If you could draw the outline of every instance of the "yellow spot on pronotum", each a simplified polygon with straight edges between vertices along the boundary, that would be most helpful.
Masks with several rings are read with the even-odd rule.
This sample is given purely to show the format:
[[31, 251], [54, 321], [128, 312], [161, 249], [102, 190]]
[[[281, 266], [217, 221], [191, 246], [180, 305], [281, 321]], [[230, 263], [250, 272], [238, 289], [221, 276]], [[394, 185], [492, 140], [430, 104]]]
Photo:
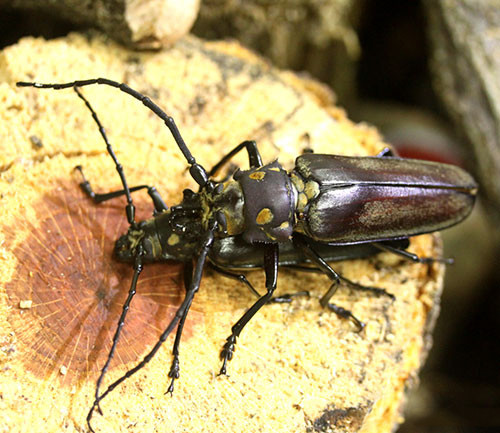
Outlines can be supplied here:
[[289, 226], [290, 225], [288, 221], [286, 221], [282, 223], [279, 227], [281, 229], [287, 229]]
[[176, 245], [179, 241], [180, 240], [178, 235], [174, 233], [169, 237], [167, 241], [168, 245], [172, 246]]
[[269, 168], [269, 170], [279, 172], [281, 171], [279, 167], [271, 167], [273, 168]]
[[263, 208], [258, 214], [256, 218], [256, 220], [257, 224], [262, 225], [266, 224], [272, 221], [273, 217], [273, 215], [270, 209], [268, 208]]
[[255, 171], [249, 175], [249, 178], [256, 180], [262, 180], [265, 176], [266, 173], [261, 171]]

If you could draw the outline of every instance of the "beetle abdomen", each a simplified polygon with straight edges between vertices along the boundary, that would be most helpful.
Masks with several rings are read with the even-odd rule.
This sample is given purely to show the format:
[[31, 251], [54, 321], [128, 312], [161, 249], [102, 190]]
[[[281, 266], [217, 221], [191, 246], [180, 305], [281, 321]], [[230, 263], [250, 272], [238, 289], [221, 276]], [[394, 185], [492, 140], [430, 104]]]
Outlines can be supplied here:
[[306, 182], [312, 180], [319, 185], [319, 194], [308, 203], [299, 219], [296, 229], [317, 240], [330, 243], [347, 244], [402, 238], [443, 229], [462, 221], [470, 212], [475, 201], [476, 184], [470, 175], [458, 167], [424, 161], [393, 158], [355, 158], [327, 155], [307, 154], [297, 158], [296, 171]]

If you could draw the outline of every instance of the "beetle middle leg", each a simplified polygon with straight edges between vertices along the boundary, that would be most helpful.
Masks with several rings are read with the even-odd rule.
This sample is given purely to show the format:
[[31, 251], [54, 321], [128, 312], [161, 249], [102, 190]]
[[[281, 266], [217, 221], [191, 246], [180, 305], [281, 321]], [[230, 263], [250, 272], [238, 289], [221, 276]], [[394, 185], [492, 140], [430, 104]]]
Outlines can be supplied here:
[[[260, 294], [253, 286], [248, 280], [244, 274], [232, 272], [221, 267], [211, 262], [209, 264], [210, 268], [224, 276], [235, 280], [246, 285], [253, 294], [260, 298], [261, 296]], [[305, 296], [310, 297], [309, 291], [302, 291], [294, 293], [288, 294], [284, 294], [279, 296], [273, 297], [267, 302], [271, 303], [290, 303], [294, 297]]]
[[210, 262], [208, 266], [215, 271], [228, 278], [234, 279], [241, 283], [245, 284], [248, 289], [259, 298], [261, 297], [260, 293], [258, 292], [248, 280], [244, 274], [240, 274], [232, 272], [221, 267], [211, 262]]
[[267, 293], [260, 297], [244, 314], [231, 329], [232, 331], [231, 335], [227, 338], [220, 355], [223, 360], [223, 364], [218, 375], [227, 375], [227, 362], [232, 359], [234, 352], [237, 338], [246, 324], [247, 324], [262, 306], [269, 302], [276, 288], [277, 283], [279, 256], [279, 249], [278, 244], [274, 243], [266, 244], [264, 256], [264, 267], [266, 278], [265, 284]]
[[[127, 184], [123, 169], [117, 158], [106, 134], [105, 130], [96, 113], [89, 102], [76, 86], [74, 89], [80, 99], [85, 103], [98, 127], [100, 133], [106, 145], [107, 150], [115, 163], [118, 172], [124, 188], [121, 190], [103, 194], [99, 194], [94, 192], [89, 182], [83, 174], [83, 170], [81, 166], [74, 167], [81, 173], [83, 180], [80, 184], [81, 189], [96, 203], [100, 203], [119, 196], [124, 195], [127, 197], [128, 206], [133, 208], [133, 205], [130, 193], [143, 189], [146, 189], [154, 204], [156, 212], [161, 212], [167, 210], [167, 206], [154, 186], [142, 185], [129, 188]], [[132, 209], [127, 211], [127, 216], [130, 212], [135, 213]]]

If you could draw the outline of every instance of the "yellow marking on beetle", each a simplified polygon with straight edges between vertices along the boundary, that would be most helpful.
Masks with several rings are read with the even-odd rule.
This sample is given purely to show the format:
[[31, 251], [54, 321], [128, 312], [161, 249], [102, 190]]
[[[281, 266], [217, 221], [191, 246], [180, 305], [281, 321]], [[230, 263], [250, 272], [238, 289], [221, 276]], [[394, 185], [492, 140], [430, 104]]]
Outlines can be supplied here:
[[282, 223], [279, 227], [281, 229], [287, 229], [290, 225], [288, 221], [286, 221]]
[[260, 228], [264, 233], [267, 238], [272, 241], [276, 241], [276, 237], [267, 232], [263, 227], [260, 227]]
[[298, 195], [297, 206], [297, 210], [299, 211], [303, 211], [308, 202], [308, 200], [305, 194], [306, 193], [301, 193]]
[[319, 194], [319, 184], [313, 181], [308, 181], [305, 186], [304, 191], [308, 199], [312, 199], [318, 196]]
[[266, 173], [261, 171], [255, 171], [249, 175], [249, 178], [256, 180], [262, 180], [265, 176]]
[[167, 241], [168, 245], [173, 246], [177, 244], [180, 240], [178, 235], [174, 233], [169, 237]]
[[280, 172], [282, 170], [278, 167], [271, 167], [273, 168], [269, 168], [269, 170], [274, 171]]
[[295, 186], [296, 188], [299, 193], [303, 191], [304, 189], [304, 183], [302, 179], [294, 173], [292, 173], [291, 178], [292, 182]]
[[256, 218], [256, 220], [257, 224], [262, 225], [266, 224], [272, 221], [273, 217], [272, 211], [268, 208], [263, 208], [258, 214]]

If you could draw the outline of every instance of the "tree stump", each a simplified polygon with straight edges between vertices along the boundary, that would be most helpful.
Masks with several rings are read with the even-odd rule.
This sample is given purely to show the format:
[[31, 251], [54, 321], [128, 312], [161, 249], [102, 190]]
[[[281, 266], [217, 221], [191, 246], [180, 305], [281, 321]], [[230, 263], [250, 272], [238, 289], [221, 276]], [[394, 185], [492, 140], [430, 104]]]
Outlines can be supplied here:
[[[27, 38], [4, 50], [0, 59], [0, 137], [2, 143], [0, 189], [0, 249], [1, 299], [0, 310], [1, 368], [0, 431], [86, 431], [85, 418], [92, 403], [96, 377], [105, 361], [132, 275], [131, 265], [119, 263], [112, 257], [114, 242], [127, 228], [123, 199], [95, 205], [82, 194], [72, 168], [80, 164], [97, 192], [120, 189], [120, 181], [90, 113], [72, 90], [58, 91], [15, 88], [15, 81], [63, 82], [101, 76], [123, 82], [149, 96], [174, 117], [194, 156], [206, 167], [211, 167], [223, 154], [245, 139], [256, 139], [265, 162], [278, 158], [290, 170], [296, 156], [308, 148], [318, 153], [373, 156], [386, 146], [373, 128], [349, 121], [342, 110], [331, 105], [331, 91], [315, 82], [274, 68], [234, 42], [206, 43], [191, 37], [182, 39], [171, 50], [152, 54], [130, 52], [100, 37], [87, 38], [74, 34], [64, 39], [49, 41]], [[336, 263], [334, 269], [356, 282], [386, 288], [397, 300], [340, 289], [334, 300], [368, 324], [363, 332], [320, 307], [317, 299], [330, 287], [325, 276], [287, 270], [279, 271], [278, 294], [308, 289], [312, 298], [297, 298], [290, 304], [271, 304], [262, 309], [243, 331], [226, 377], [217, 375], [221, 365], [219, 353], [231, 327], [255, 300], [244, 286], [206, 270], [185, 327], [181, 348], [181, 375], [172, 398], [166, 394], [173, 341], [172, 335], [149, 365], [120, 386], [102, 402], [104, 416], [94, 415], [93, 424], [97, 432], [263, 431], [296, 432], [390, 432], [401, 422], [405, 390], [414, 384], [430, 344], [430, 331], [436, 318], [443, 275], [443, 265], [412, 264], [384, 252], [370, 259]], [[131, 185], [154, 184], [170, 206], [179, 202], [184, 188], [196, 188], [186, 169], [186, 163], [164, 124], [141, 104], [116, 89], [94, 86], [81, 89], [100, 117]], [[146, 264], [115, 357], [105, 381], [106, 386], [143, 358], [171, 319], [183, 297], [182, 270], [178, 263]], [[423, 256], [440, 256], [440, 239], [435, 234], [412, 238], [410, 250]], [[139, 219], [150, 216], [153, 208], [145, 193], [135, 194]], [[261, 292], [264, 286], [263, 270], [248, 272], [249, 281]], [[240, 155], [234, 163], [247, 168], [247, 157]]]

